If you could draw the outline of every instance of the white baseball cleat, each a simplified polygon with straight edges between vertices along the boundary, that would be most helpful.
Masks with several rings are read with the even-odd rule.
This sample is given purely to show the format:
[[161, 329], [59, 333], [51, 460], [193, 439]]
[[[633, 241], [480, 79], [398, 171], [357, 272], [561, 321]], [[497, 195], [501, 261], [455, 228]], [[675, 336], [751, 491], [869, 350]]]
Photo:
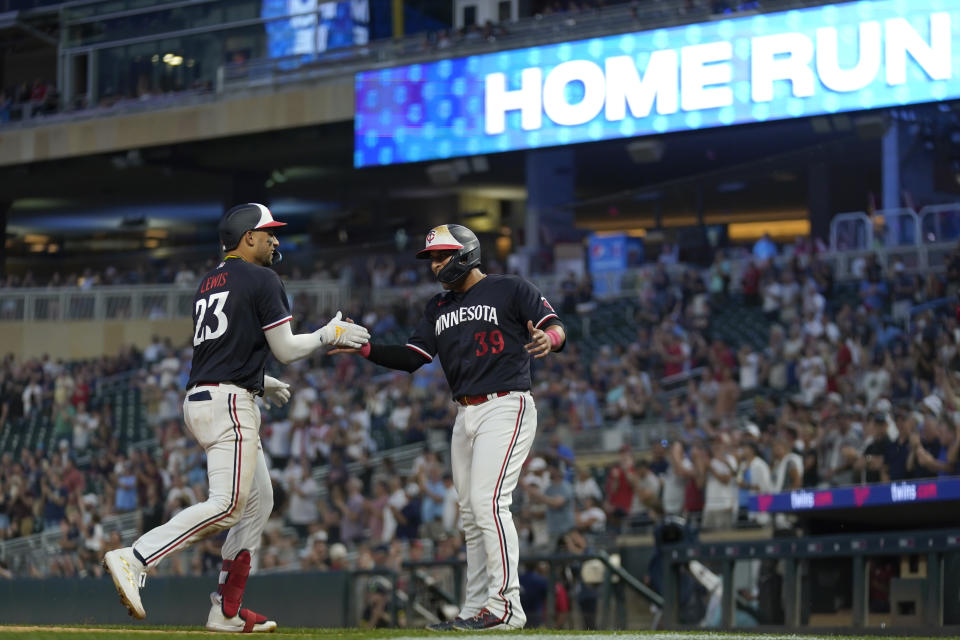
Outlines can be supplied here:
[[130, 615], [137, 619], [144, 619], [146, 616], [139, 592], [146, 582], [146, 568], [134, 555], [132, 547], [126, 547], [105, 553], [103, 561], [104, 568], [111, 577], [122, 602], [127, 608]]
[[221, 596], [215, 592], [211, 594], [211, 608], [205, 628], [211, 631], [226, 632], [255, 633], [269, 633], [275, 631], [278, 624], [262, 615], [245, 608], [241, 608], [236, 616], [228, 619], [223, 613]]

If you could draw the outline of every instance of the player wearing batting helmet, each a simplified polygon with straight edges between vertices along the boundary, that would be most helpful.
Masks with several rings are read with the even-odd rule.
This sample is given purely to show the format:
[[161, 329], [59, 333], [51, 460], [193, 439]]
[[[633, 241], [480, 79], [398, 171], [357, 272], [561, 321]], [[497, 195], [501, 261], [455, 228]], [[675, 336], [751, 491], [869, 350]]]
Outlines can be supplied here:
[[231, 208], [219, 224], [220, 250], [225, 254], [218, 266], [203, 276], [194, 298], [193, 358], [183, 410], [186, 427], [206, 451], [209, 494], [207, 500], [182, 510], [168, 522], [143, 534], [132, 546], [108, 552], [103, 561], [125, 606], [134, 618], [146, 618], [140, 594], [149, 568], [179, 550], [224, 529], [230, 529], [222, 548], [223, 565], [217, 591], [212, 594], [206, 629], [224, 632], [267, 632], [275, 630], [277, 623], [241, 606], [247, 578], [265, 525], [273, 507], [272, 487], [258, 434], [262, 415], [254, 400], [258, 396], [279, 406], [290, 400], [289, 385], [264, 373], [268, 352], [284, 364], [309, 356], [322, 346], [362, 347], [370, 339], [366, 328], [341, 319], [341, 313], [323, 327], [310, 334], [292, 334], [292, 318], [282, 281], [269, 266], [279, 261], [277, 229], [284, 227], [264, 204], [248, 203]]
[[519, 599], [517, 534], [510, 510], [512, 493], [535, 436], [537, 420], [531, 389], [531, 358], [541, 358], [564, 347], [565, 331], [553, 307], [533, 284], [515, 275], [487, 275], [480, 270], [481, 246], [475, 234], [463, 225], [447, 224], [430, 229], [418, 258], [430, 260], [431, 269], [445, 291], [430, 299], [412, 336], [404, 346], [369, 343], [360, 349], [338, 349], [331, 352], [358, 352], [373, 362], [391, 368], [412, 372], [438, 356], [458, 409], [451, 440], [452, 474], [457, 491], [467, 546], [467, 581], [465, 601], [456, 620], [430, 626], [435, 630], [520, 629], [527, 621]]

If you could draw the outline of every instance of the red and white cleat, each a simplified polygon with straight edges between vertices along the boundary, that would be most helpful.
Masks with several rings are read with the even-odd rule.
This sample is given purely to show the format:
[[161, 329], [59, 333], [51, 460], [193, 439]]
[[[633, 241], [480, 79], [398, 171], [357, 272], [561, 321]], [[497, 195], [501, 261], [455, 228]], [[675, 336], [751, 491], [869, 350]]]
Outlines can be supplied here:
[[241, 608], [237, 615], [228, 618], [224, 613], [220, 594], [213, 592], [211, 596], [211, 608], [206, 625], [207, 630], [221, 632], [256, 633], [269, 633], [275, 631], [278, 624], [262, 615], [245, 608]]

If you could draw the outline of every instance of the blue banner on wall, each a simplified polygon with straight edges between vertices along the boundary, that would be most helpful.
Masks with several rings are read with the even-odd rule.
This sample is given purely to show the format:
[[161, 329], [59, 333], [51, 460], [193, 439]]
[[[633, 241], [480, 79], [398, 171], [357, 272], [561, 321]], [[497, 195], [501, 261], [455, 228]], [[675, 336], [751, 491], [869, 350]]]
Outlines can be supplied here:
[[282, 58], [302, 55], [300, 62], [310, 61], [319, 54], [331, 49], [366, 44], [369, 39], [370, 18], [368, 0], [346, 0], [326, 2], [315, 0], [262, 0], [261, 18], [281, 18], [264, 23], [267, 36], [267, 56], [273, 58]]
[[749, 497], [750, 511], [789, 513], [844, 508], [857, 508], [949, 500], [960, 500], [960, 477], [941, 477], [919, 480], [911, 480], [891, 483], [842, 487], [829, 489], [806, 489], [774, 494], [765, 494]]
[[355, 166], [362, 167], [567, 144], [960, 98], [960, 0], [878, 0], [853, 2], [555, 44], [358, 73], [356, 77]]
[[592, 277], [594, 293], [598, 295], [610, 294], [619, 292], [621, 276], [628, 267], [643, 264], [643, 245], [640, 239], [631, 237], [626, 234], [607, 234], [599, 236], [594, 234], [589, 237], [588, 244], [588, 262], [589, 272]]

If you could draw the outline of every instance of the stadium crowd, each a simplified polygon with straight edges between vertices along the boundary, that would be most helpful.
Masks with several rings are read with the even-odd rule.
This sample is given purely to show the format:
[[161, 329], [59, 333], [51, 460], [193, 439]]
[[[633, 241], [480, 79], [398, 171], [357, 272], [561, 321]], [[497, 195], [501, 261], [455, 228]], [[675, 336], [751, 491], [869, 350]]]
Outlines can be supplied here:
[[[738, 283], [722, 253], [708, 269], [675, 268], [669, 250], [647, 272], [640, 296], [627, 302], [636, 324], [632, 339], [587, 351], [575, 340], [536, 368], [534, 380], [540, 418], [538, 442], [525, 467], [513, 502], [523, 551], [586, 551], [622, 532], [642, 530], [665, 515], [683, 515], [703, 529], [766, 525], [765, 514], [748, 512], [746, 497], [753, 493], [958, 473], [960, 390], [957, 346], [960, 333], [954, 306], [936, 305], [911, 315], [911, 306], [955, 295], [960, 278], [960, 251], [950, 256], [945, 274], [920, 281], [896, 263], [888, 272], [872, 257], [857, 265], [858, 283], [836, 284], [817, 244], [800, 240], [786, 255], [767, 237], [758, 243]], [[266, 410], [262, 436], [271, 466], [277, 504], [260, 555], [261, 570], [365, 568], [395, 565], [405, 557], [451, 558], [462, 554], [454, 490], [442, 450], [427, 443], [445, 441], [455, 414], [435, 362], [410, 376], [380, 369], [360, 358], [317, 356], [273, 373], [292, 383], [293, 397], [286, 407]], [[105, 534], [102, 522], [111, 515], [138, 512], [142, 528], [150, 528], [207, 495], [203, 452], [181, 427], [180, 410], [190, 359], [190, 350], [157, 337], [145, 349], [85, 362], [4, 359], [0, 368], [0, 423], [8, 430], [25, 416], [45, 411], [55, 425], [50, 450], [4, 452], [0, 457], [0, 538], [59, 530], [61, 552], [33, 570], [36, 575], [98, 575], [100, 555], [121, 543], [117, 532]], [[96, 382], [125, 371], [127, 384], [139, 388], [150, 422], [152, 441], [123, 451], [114, 439], [111, 413], [98, 396]], [[571, 445], [576, 434], [591, 430], [633, 430], [667, 425], [669, 436], [642, 452], [625, 449], [579, 461]], [[178, 574], [217, 570], [217, 538], [173, 559], [160, 569]], [[377, 332], [405, 330], [410, 317], [356, 300], [357, 317]], [[765, 344], [719, 332], [715, 321], [720, 313], [758, 318], [767, 334]], [[411, 466], [400, 468], [388, 455], [395, 446], [414, 443], [425, 447]], [[590, 295], [572, 278], [560, 302], [564, 316]], [[385, 264], [378, 277], [393, 283], [401, 270]], [[308, 331], [319, 319], [302, 317], [297, 325]], [[570, 328], [576, 336], [577, 315], [570, 312]], [[386, 451], [388, 456], [375, 464], [370, 456]]]

